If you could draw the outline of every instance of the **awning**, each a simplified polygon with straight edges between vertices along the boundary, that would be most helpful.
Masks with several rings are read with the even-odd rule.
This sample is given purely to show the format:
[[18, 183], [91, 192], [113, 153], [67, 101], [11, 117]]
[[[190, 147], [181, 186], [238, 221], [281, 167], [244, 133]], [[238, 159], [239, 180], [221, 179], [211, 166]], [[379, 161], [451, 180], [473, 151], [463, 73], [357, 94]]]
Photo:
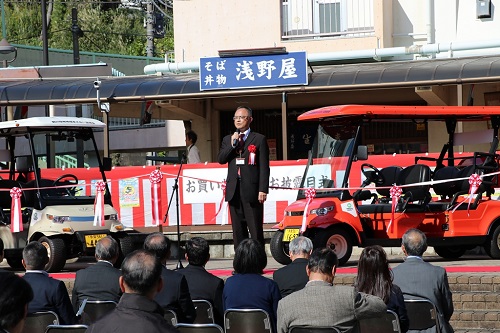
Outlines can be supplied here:
[[[307, 86], [260, 88], [240, 90], [200, 91], [198, 74], [186, 74], [155, 76], [101, 77], [100, 97], [102, 102], [118, 102], [172, 99], [196, 99], [234, 96], [267, 95], [285, 92], [293, 93], [399, 87], [480, 83], [500, 81], [500, 56], [439, 59], [426, 60], [337, 65], [314, 67]], [[39, 79], [0, 80], [0, 105], [31, 105], [96, 103], [96, 91], [93, 78], [46, 78]]]

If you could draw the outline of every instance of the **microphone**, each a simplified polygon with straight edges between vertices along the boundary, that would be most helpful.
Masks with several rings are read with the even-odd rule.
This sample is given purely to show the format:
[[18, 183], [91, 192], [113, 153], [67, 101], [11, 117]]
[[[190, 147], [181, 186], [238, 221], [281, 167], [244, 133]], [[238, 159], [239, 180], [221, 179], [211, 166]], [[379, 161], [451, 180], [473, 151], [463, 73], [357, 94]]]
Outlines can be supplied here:
[[[233, 147], [237, 147], [238, 143], [239, 137], [233, 140]], [[238, 137], [240, 133], [240, 129], [237, 129]]]

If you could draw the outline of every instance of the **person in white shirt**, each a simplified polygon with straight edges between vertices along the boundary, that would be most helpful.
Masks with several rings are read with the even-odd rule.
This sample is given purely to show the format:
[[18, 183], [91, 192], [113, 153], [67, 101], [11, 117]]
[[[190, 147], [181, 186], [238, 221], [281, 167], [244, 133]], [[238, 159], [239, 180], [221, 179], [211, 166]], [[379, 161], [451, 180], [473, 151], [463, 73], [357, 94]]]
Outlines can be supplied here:
[[190, 130], [190, 131], [186, 132], [186, 140], [185, 138], [187, 149], [187, 164], [200, 163], [201, 163], [200, 153], [199, 150], [195, 144], [196, 144], [197, 139], [197, 135], [194, 131]]

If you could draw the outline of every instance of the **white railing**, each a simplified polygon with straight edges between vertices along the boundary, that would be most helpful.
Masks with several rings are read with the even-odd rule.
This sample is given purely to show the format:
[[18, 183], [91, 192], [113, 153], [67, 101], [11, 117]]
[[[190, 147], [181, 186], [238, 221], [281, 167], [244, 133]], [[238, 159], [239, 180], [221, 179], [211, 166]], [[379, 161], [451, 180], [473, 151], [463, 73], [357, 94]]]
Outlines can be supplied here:
[[374, 34], [374, 19], [373, 0], [283, 0], [282, 5], [282, 40], [329, 38], [334, 37], [352, 37], [369, 36]]
[[[68, 155], [58, 155], [56, 156], [55, 157], [55, 168], [77, 168], [77, 160], [75, 157]], [[38, 161], [42, 161], [46, 163], [46, 156], [40, 156]], [[84, 163], [84, 167], [87, 168], [89, 167], [89, 163]]]

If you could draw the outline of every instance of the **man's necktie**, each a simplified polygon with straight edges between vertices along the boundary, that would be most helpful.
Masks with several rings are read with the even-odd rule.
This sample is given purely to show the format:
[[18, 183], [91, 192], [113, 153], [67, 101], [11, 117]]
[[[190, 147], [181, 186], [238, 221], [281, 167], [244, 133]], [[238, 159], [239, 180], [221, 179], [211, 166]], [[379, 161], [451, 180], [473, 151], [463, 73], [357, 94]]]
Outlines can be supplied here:
[[244, 146], [244, 136], [245, 136], [242, 132], [239, 136], [238, 145], [238, 152], [241, 154], [243, 152]]

